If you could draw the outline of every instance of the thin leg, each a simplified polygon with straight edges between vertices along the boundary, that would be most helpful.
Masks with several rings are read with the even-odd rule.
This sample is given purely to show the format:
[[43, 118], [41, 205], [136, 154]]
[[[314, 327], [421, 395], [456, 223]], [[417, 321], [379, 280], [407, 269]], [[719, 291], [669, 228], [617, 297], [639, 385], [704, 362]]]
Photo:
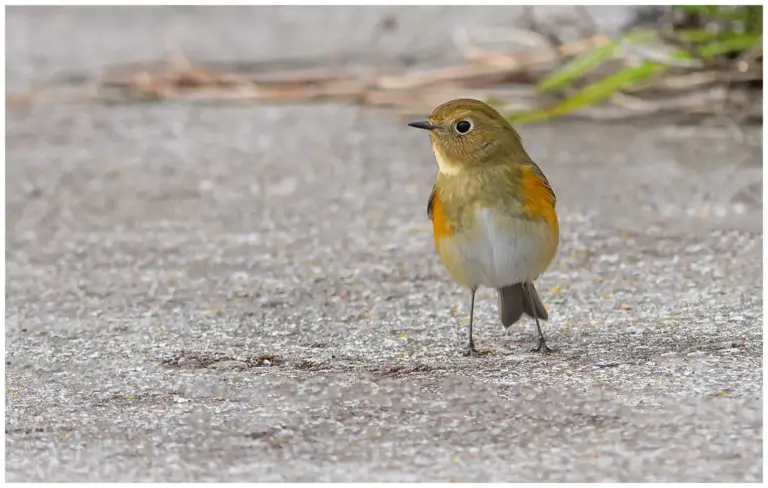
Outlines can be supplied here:
[[523, 283], [523, 287], [528, 295], [536, 324], [539, 337], [539, 342], [537, 347], [532, 349], [531, 352], [541, 352], [546, 354], [554, 352], [547, 346], [544, 335], [542, 331], [535, 306], [533, 306], [534, 301], [527, 284]]
[[475, 299], [476, 289], [472, 289], [471, 292], [470, 320], [469, 327], [469, 340], [467, 349], [465, 353], [466, 356], [475, 355], [479, 354], [475, 347], [473, 336], [473, 321], [474, 303]]

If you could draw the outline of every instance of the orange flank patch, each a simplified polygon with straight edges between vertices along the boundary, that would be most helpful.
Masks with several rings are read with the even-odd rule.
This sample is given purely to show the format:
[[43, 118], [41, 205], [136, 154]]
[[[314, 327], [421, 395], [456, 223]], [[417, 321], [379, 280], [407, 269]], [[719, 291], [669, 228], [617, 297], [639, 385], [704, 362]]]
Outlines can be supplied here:
[[557, 215], [555, 209], [555, 197], [553, 192], [547, 182], [531, 167], [527, 166], [522, 166], [522, 180], [521, 185], [523, 201], [523, 210], [533, 217], [545, 220], [554, 231], [558, 232], [558, 224]]
[[435, 243], [443, 237], [452, 236], [454, 232], [454, 228], [451, 222], [447, 219], [441, 202], [436, 192], [432, 201], [432, 212], [433, 230]]

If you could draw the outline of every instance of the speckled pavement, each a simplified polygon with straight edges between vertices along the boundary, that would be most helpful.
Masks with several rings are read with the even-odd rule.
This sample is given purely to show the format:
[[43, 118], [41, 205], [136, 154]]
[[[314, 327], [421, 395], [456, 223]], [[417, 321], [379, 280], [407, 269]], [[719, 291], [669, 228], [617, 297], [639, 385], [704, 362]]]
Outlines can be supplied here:
[[[547, 174], [558, 196], [562, 241], [559, 259], [537, 285], [551, 316], [544, 330], [556, 354], [545, 356], [527, 352], [535, 341], [533, 324], [526, 320], [505, 333], [498, 321], [495, 295], [481, 290], [476, 311], [478, 347], [494, 351], [486, 358], [463, 358], [469, 296], [449, 281], [434, 252], [425, 206], [436, 170], [426, 136], [389, 112], [338, 105], [220, 106], [157, 104], [104, 106], [51, 104], [7, 111], [6, 148], [6, 481], [762, 481], [762, 129], [602, 124], [569, 121], [519, 128], [527, 148]], [[200, 9], [145, 10], [8, 10], [8, 86], [25, 86], [75, 66], [88, 72], [120, 55], [148, 17], [157, 23], [205, 24]], [[246, 15], [225, 8], [209, 18], [214, 32], [231, 33], [211, 43], [245, 49]], [[487, 21], [499, 12], [440, 9], [436, 22]], [[300, 24], [313, 16], [276, 9], [268, 14]], [[124, 21], [123, 37], [96, 43], [110, 27]], [[84, 52], [67, 51], [65, 40], [76, 29], [75, 45], [92, 42]], [[50, 25], [51, 39], [33, 38], [31, 27]], [[358, 14], [322, 14], [344, 26]], [[381, 13], [359, 14], [361, 27]], [[419, 25], [408, 13], [403, 30]]]

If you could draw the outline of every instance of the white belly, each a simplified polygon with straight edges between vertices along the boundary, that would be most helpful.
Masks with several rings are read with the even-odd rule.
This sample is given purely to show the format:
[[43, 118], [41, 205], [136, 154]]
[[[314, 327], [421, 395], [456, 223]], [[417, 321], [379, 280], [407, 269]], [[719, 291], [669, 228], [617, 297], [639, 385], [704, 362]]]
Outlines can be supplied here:
[[535, 280], [544, 272], [552, 260], [557, 246], [554, 234], [543, 221], [529, 221], [521, 219], [506, 220], [502, 226], [498, 225], [499, 221], [489, 210], [482, 210], [477, 214], [475, 231], [440, 241], [441, 251], [452, 265], [446, 264], [454, 278], [460, 283], [470, 287], [484, 286], [496, 289], [513, 284]]

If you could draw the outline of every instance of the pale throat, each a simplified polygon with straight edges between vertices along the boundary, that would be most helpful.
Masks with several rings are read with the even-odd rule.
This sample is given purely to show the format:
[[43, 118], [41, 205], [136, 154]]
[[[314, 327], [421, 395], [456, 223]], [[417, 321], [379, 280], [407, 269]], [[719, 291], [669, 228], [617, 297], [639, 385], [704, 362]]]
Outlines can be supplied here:
[[433, 149], [437, 163], [439, 168], [439, 172], [448, 175], [454, 175], [458, 174], [460, 170], [460, 166], [456, 164], [442, 154], [442, 151], [439, 150], [437, 146], [433, 144]]

